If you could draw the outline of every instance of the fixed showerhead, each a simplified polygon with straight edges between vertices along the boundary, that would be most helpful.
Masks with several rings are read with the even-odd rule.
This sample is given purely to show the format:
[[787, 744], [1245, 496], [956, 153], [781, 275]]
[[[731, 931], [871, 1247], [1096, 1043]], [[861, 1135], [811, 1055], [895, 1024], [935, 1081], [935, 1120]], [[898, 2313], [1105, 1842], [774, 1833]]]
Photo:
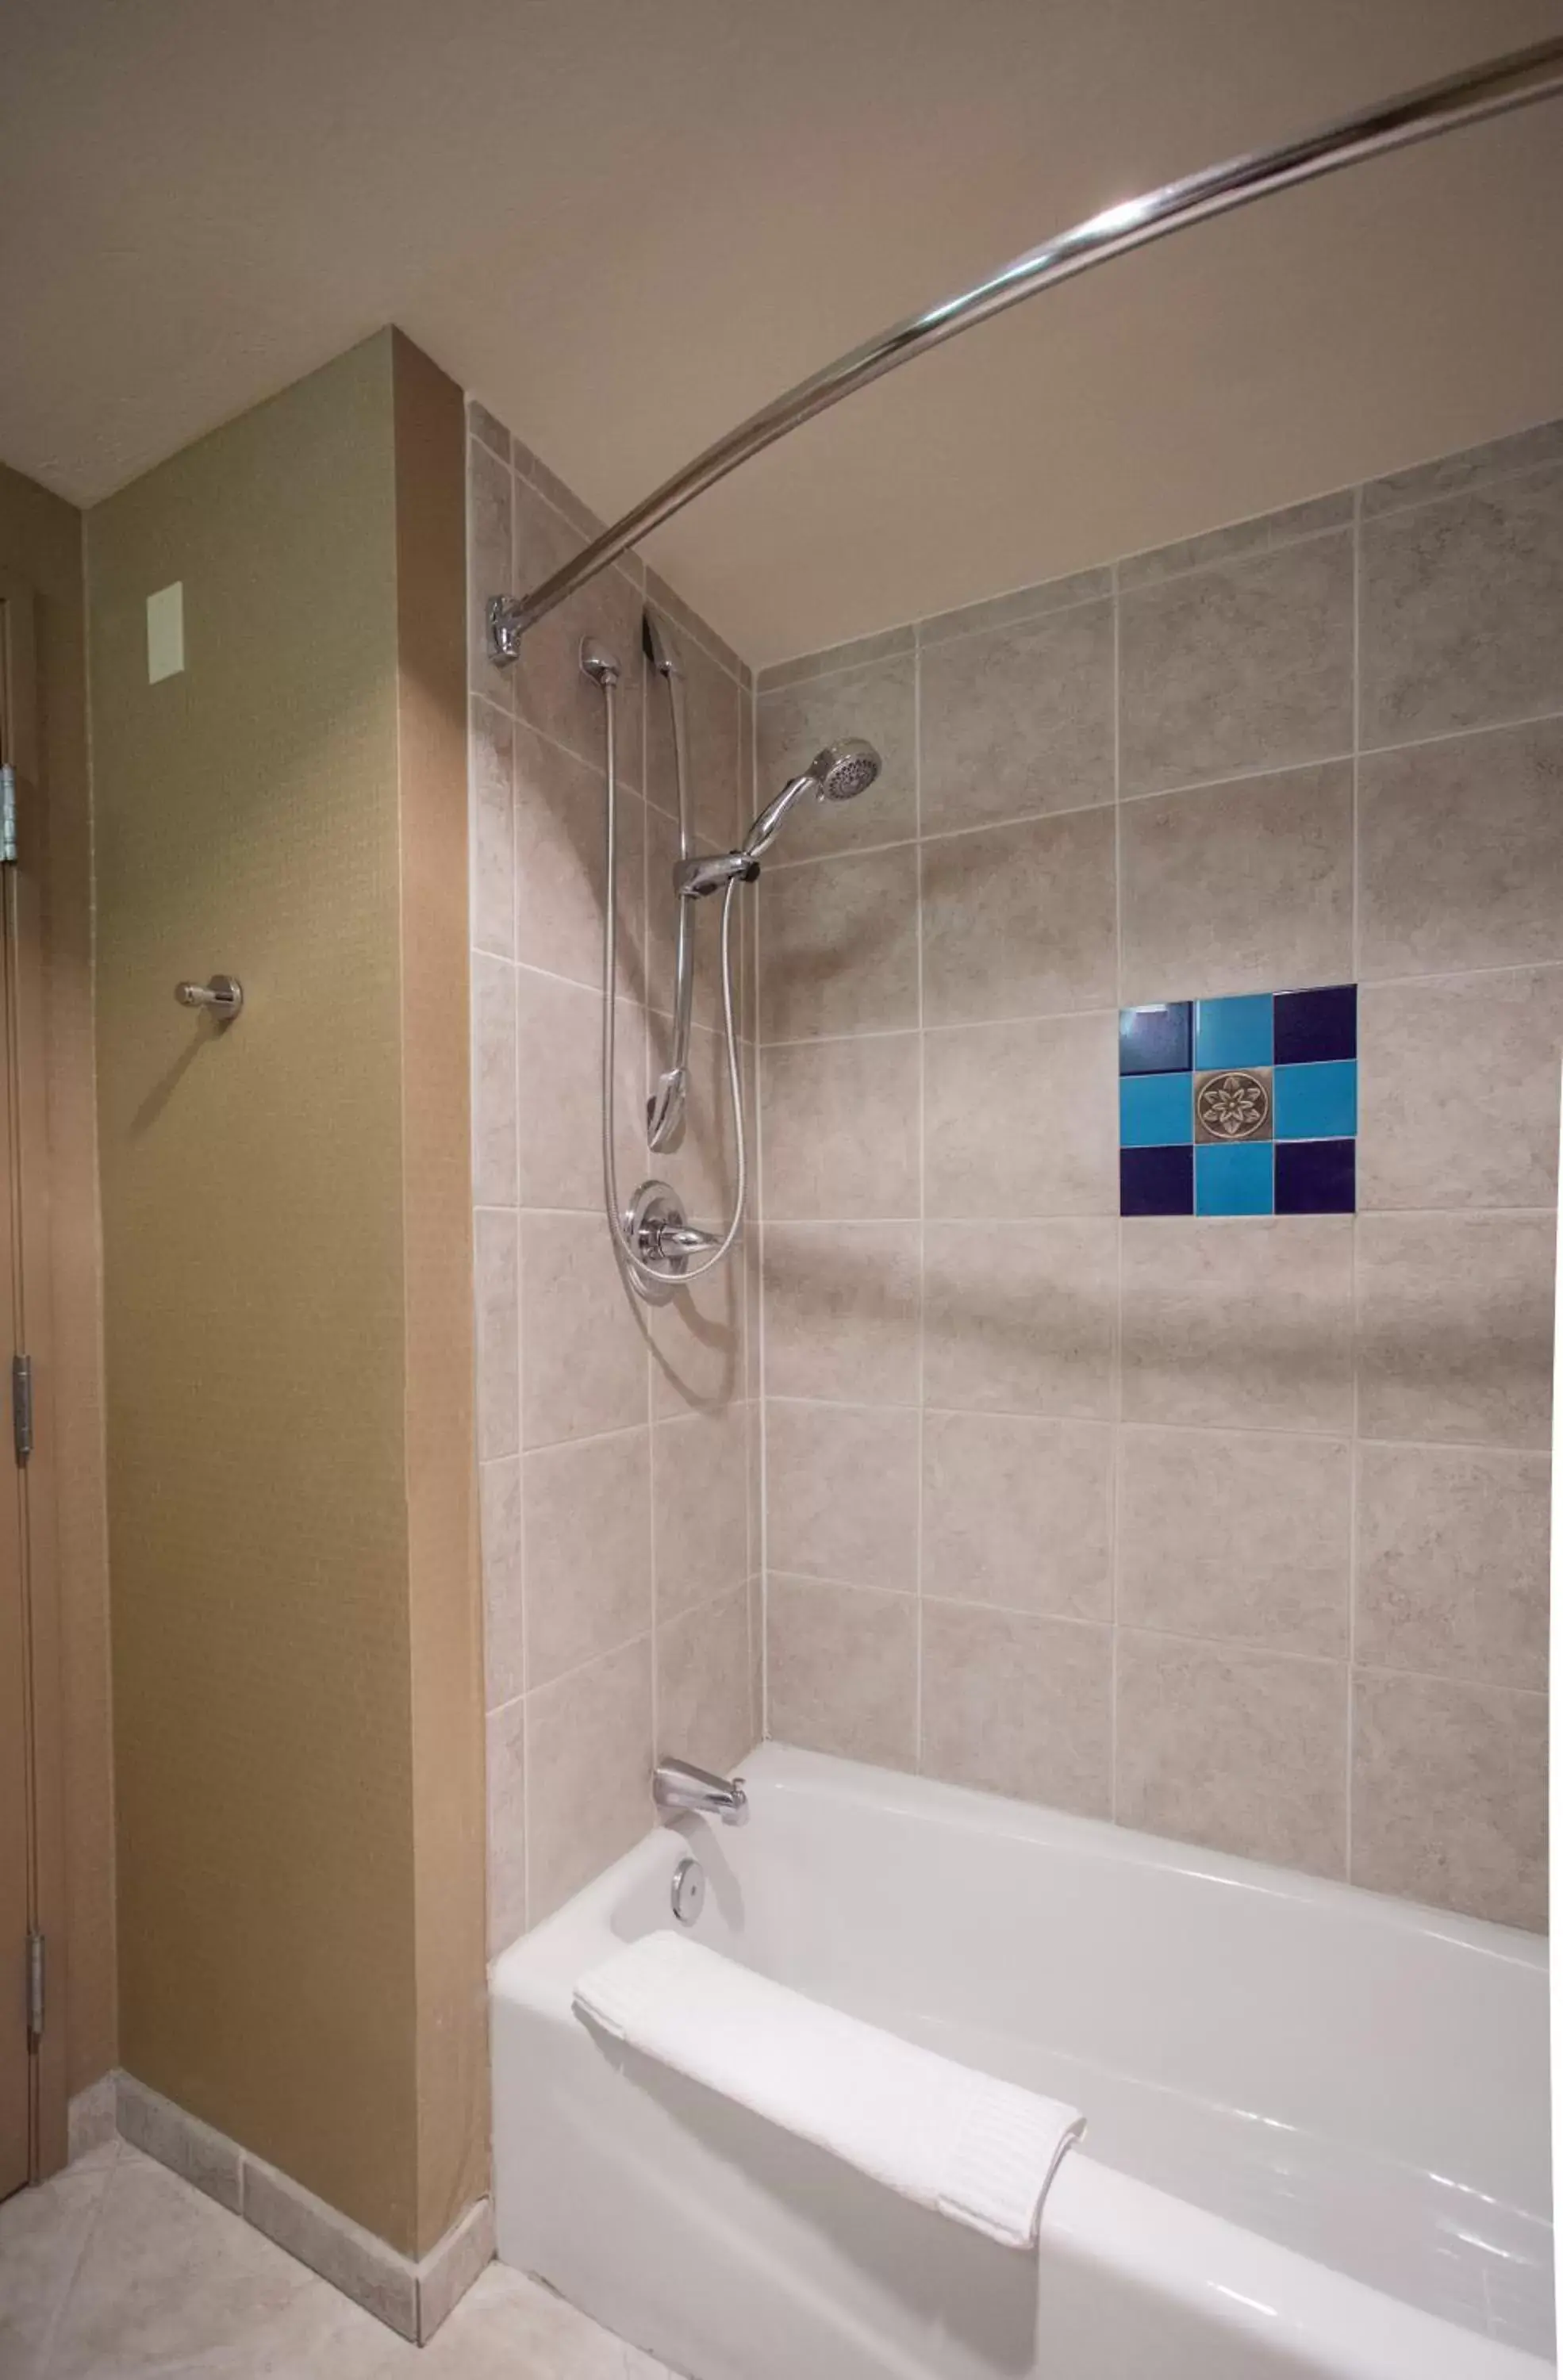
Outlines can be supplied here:
[[821, 800], [845, 801], [865, 791], [878, 775], [881, 766], [880, 757], [872, 746], [861, 738], [848, 738], [822, 748], [806, 771], [789, 782], [755, 819], [741, 848], [745, 857], [756, 862], [769, 850], [789, 811], [807, 795]]

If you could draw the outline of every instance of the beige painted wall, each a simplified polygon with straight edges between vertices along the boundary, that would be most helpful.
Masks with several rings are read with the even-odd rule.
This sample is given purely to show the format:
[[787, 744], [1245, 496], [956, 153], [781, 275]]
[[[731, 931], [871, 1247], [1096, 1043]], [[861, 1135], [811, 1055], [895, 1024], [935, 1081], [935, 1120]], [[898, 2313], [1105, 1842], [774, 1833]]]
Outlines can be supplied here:
[[[422, 357], [387, 332], [178, 456], [98, 508], [88, 522], [98, 881], [98, 1029], [119, 1838], [122, 2063], [404, 2251], [423, 2251], [483, 2183], [480, 1705], [471, 1475], [461, 565], [461, 401]], [[184, 586], [187, 668], [148, 684], [145, 598], [176, 580]], [[246, 1014], [224, 1033], [175, 1005], [175, 981], [222, 968], [245, 983]]]
[[642, 1305], [618, 1273], [603, 1220], [599, 1116], [604, 825], [602, 700], [577, 667], [582, 634], [600, 636], [621, 662], [618, 1128], [623, 1196], [651, 1172], [667, 1174], [700, 1221], [724, 1221], [733, 1194], [731, 1126], [718, 1035], [714, 903], [698, 921], [698, 974], [688, 1126], [680, 1150], [654, 1160], [645, 1147], [644, 1098], [667, 1057], [677, 799], [663, 687], [643, 664], [640, 618], [648, 597], [660, 610], [686, 671], [690, 795], [706, 847], [730, 844], [748, 809], [752, 733], [749, 675], [738, 658], [632, 556], [531, 632], [514, 671], [496, 671], [482, 650], [483, 603], [503, 586], [533, 583], [592, 530], [591, 516], [501, 423], [474, 405], [469, 452], [473, 872], [472, 941], [479, 1420], [489, 1754], [490, 1940], [496, 1950], [549, 1912], [647, 1830], [654, 1750], [721, 1768], [738, 1761], [758, 1735], [754, 1369], [746, 1302], [748, 1233], [721, 1269], [657, 1310]]
[[[817, 657], [760, 679], [757, 741], [763, 782], [776, 782], [830, 735], [866, 733], [886, 755], [881, 784], [768, 868], [759, 909], [769, 1730], [778, 1737], [1060, 1806], [1530, 1927], [1545, 1923], [1549, 1389], [1563, 937], [1563, 424]], [[1347, 981], [1361, 987], [1357, 1214], [1119, 1220], [1117, 1006]]]
[[47, 1385], [57, 1501], [55, 1520], [62, 1668], [67, 1941], [56, 1947], [54, 1973], [65, 1978], [67, 2090], [78, 2091], [112, 2067], [115, 2054], [113, 1803], [109, 1687], [107, 1549], [103, 1475], [102, 1361], [91, 967], [91, 847], [81, 516], [73, 507], [0, 465], [0, 568], [32, 586], [35, 597], [43, 810], [25, 827], [42, 878], [54, 1378]]

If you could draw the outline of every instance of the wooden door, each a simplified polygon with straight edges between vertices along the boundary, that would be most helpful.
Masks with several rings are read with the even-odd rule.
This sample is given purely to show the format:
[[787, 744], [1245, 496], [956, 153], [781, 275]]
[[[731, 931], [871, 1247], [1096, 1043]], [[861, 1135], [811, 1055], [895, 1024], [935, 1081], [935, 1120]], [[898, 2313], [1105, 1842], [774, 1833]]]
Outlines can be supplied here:
[[[33, 601], [30, 591], [5, 576], [0, 555], [0, 1378], [4, 1420], [0, 1427], [0, 2198], [62, 2163], [65, 2147], [64, 2042], [58, 1994], [52, 2029], [46, 2001], [52, 1942], [56, 1985], [63, 1972], [59, 1677], [47, 1453], [39, 1447], [40, 1389], [48, 1390], [47, 1148], [39, 863], [43, 828], [36, 759]], [[31, 845], [25, 865], [8, 855], [13, 795], [18, 849]]]

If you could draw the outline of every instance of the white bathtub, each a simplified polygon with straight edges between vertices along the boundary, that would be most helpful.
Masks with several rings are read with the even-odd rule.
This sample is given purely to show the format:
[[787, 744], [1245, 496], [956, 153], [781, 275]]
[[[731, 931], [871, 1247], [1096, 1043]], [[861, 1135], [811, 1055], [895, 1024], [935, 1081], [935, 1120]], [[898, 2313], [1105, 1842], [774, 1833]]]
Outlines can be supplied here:
[[[744, 1830], [688, 1820], [656, 1831], [494, 1967], [495, 2168], [499, 2253], [694, 2380], [1260, 2380], [1311, 2374], [1344, 2380], [1540, 2380], [1551, 2353], [1545, 1953], [1530, 1937], [990, 1797], [769, 1745], [746, 1763], [753, 1818]], [[1068, 2154], [1047, 2200], [1038, 2254], [1010, 2252], [883, 2191], [838, 2162], [632, 2052], [607, 2050], [570, 2012], [573, 1978], [620, 1942], [671, 1925], [671, 1875], [692, 1849], [709, 1880], [696, 1937], [798, 1988], [966, 2062], [1074, 2102], [1088, 2114], [1085, 2145]]]

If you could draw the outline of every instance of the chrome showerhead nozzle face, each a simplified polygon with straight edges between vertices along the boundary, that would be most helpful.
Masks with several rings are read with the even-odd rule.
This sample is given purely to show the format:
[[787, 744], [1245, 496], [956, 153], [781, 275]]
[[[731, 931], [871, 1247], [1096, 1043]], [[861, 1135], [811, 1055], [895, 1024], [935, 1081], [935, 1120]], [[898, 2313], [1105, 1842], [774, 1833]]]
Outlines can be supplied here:
[[825, 747], [811, 763], [809, 772], [818, 783], [820, 798], [842, 802], [854, 797], [868, 788], [878, 776], [882, 765], [879, 755], [872, 745], [861, 738], [848, 738]]

